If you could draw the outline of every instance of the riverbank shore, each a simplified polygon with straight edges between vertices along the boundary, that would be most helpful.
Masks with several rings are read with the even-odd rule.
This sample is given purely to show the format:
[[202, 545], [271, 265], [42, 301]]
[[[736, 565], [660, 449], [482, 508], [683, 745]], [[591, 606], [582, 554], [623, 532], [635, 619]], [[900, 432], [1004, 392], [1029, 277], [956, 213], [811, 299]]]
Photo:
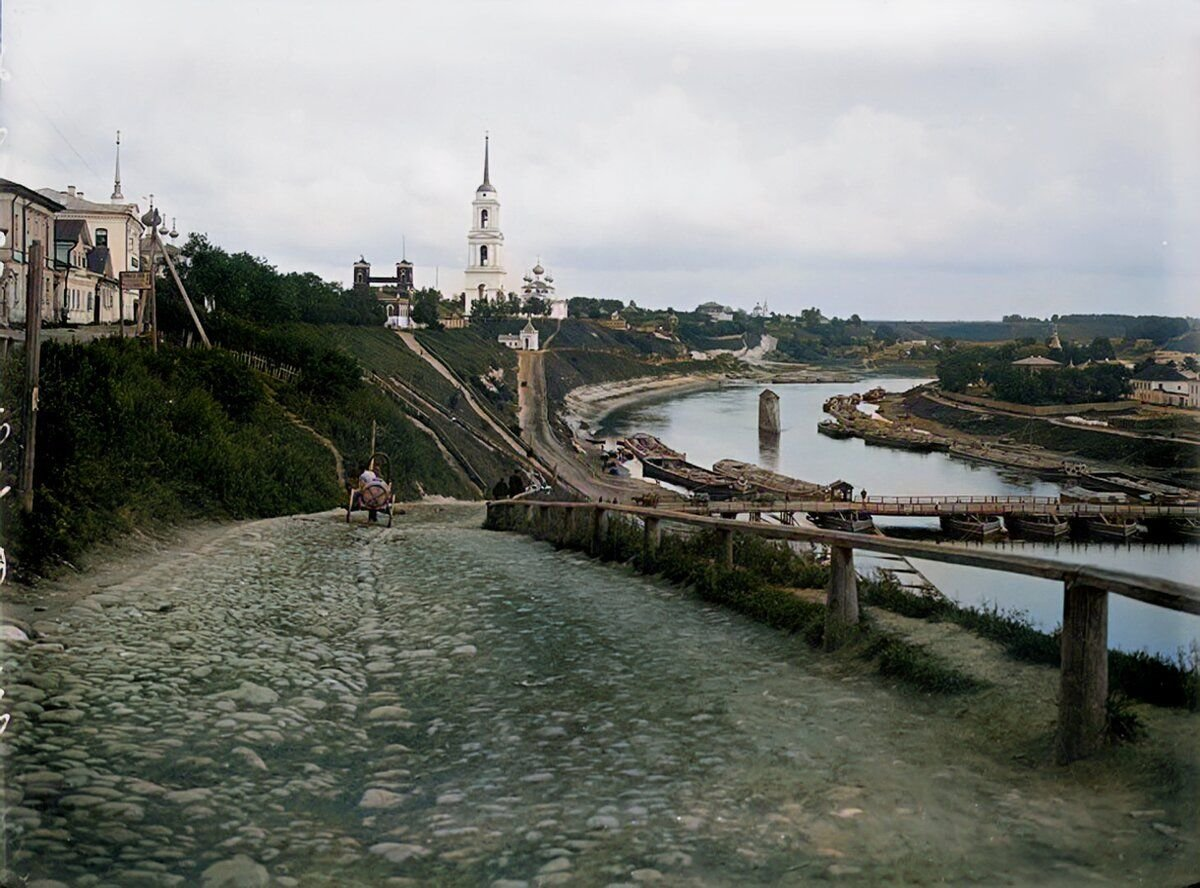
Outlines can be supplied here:
[[595, 425], [611, 412], [664, 394], [679, 395], [720, 387], [727, 383], [736, 384], [763, 383], [770, 384], [857, 383], [863, 378], [858, 374], [761, 364], [736, 372], [644, 377], [581, 386], [571, 390], [564, 400], [560, 414], [574, 429], [580, 428], [581, 421], [588, 427]]

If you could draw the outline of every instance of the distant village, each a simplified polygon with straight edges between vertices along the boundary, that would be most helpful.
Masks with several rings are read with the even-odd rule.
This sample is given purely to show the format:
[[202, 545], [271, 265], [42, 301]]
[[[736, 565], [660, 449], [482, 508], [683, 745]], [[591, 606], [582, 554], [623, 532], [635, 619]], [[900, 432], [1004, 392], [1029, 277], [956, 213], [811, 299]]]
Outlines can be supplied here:
[[[376, 275], [365, 256], [351, 265], [353, 290], [373, 296], [384, 309], [384, 324], [401, 331], [434, 324], [449, 330], [466, 328], [473, 319], [525, 318], [521, 330], [496, 334], [499, 344], [515, 350], [538, 350], [542, 345], [535, 317], [561, 321], [572, 315], [613, 330], [637, 332], [686, 343], [693, 354], [744, 353], [768, 336], [774, 358], [815, 363], [836, 353], [892, 356], [895, 360], [939, 360], [953, 338], [902, 336], [896, 328], [915, 327], [903, 322], [873, 322], [825, 317], [814, 307], [794, 316], [772, 313], [764, 299], [747, 312], [713, 300], [689, 311], [643, 309], [613, 299], [563, 298], [551, 272], [538, 260], [514, 286], [509, 283], [498, 193], [490, 178], [490, 140], [485, 136], [482, 178], [472, 198], [463, 289], [448, 300], [440, 292], [416, 290], [413, 263], [405, 256], [394, 265], [394, 274]], [[25, 322], [33, 242], [44, 245], [40, 319], [47, 326], [77, 327], [124, 324], [139, 320], [140, 288], [149, 274], [165, 275], [158, 260], [177, 253], [178, 231], [152, 203], [145, 213], [122, 193], [119, 132], [116, 139], [112, 193], [100, 200], [72, 186], [34, 188], [0, 178], [0, 328], [16, 328]], [[1200, 408], [1200, 365], [1196, 347], [1162, 348], [1136, 361], [1107, 352], [1084, 357], [1084, 363], [1054, 358], [1065, 353], [1055, 324], [1042, 343], [1049, 354], [1031, 354], [1011, 362], [1013, 369], [1037, 374], [1108, 363], [1121, 364], [1132, 373], [1129, 383], [1131, 397], [1149, 404], [1188, 408]], [[1044, 321], [1012, 315], [1004, 317], [1004, 325], [1047, 329]], [[415, 309], [423, 297], [426, 301], [424, 318]]]

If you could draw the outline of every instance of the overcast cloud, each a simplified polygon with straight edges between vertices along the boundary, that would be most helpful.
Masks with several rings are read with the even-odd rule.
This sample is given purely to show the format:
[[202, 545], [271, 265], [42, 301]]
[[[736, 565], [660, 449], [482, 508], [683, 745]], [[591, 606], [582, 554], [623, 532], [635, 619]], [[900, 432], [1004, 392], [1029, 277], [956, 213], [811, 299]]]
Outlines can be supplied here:
[[483, 131], [492, 133], [492, 177], [501, 201], [510, 285], [540, 256], [567, 294], [690, 307], [709, 298], [745, 307], [766, 296], [782, 312], [817, 304], [830, 314], [876, 317], [975, 318], [1088, 311], [1196, 314], [1200, 286], [1200, 8], [1196, 3], [852, 2], [810, 3], [340, 2], [4, 0], [0, 125], [8, 128], [0, 174], [34, 187], [74, 185], [104, 200], [112, 190], [112, 134], [122, 129], [123, 193], [136, 200], [151, 193], [183, 231], [204, 231], [218, 244], [346, 283], [360, 252], [382, 268], [400, 258], [402, 234], [420, 283], [460, 290], [472, 196], [480, 180]]

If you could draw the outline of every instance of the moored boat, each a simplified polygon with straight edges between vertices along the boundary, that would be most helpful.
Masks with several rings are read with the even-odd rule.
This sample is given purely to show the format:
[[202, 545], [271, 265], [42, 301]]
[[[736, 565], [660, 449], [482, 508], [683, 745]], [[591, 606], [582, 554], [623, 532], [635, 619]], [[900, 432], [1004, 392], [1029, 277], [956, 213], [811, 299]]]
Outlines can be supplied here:
[[719, 475], [741, 482], [747, 487], [762, 492], [785, 497], [797, 498], [824, 499], [824, 486], [774, 472], [757, 465], [736, 460], [724, 459], [714, 464], [713, 469]]
[[874, 531], [873, 519], [869, 513], [858, 510], [841, 510], [843, 511], [810, 513], [808, 517], [817, 526], [825, 529], [861, 533]]
[[1135, 519], [1131, 518], [1112, 517], [1101, 514], [1086, 517], [1085, 520], [1088, 534], [1098, 539], [1125, 541], [1131, 539], [1140, 533], [1140, 529]]
[[642, 460], [651, 459], [664, 459], [684, 461], [686, 457], [685, 453], [671, 449], [660, 439], [652, 435], [639, 432], [625, 438], [622, 443], [637, 457]]
[[1012, 514], [1005, 516], [1004, 521], [1010, 533], [1025, 538], [1042, 540], [1049, 539], [1053, 540], [1068, 535], [1070, 531], [1070, 525], [1067, 519], [1058, 515], [1046, 513], [1037, 514]]
[[1002, 532], [1003, 526], [1000, 518], [996, 516], [963, 513], [944, 515], [940, 516], [940, 523], [944, 532], [960, 537], [976, 539], [986, 539]]
[[818, 422], [817, 429], [818, 433], [834, 439], [848, 439], [854, 437], [854, 433], [848, 428], [836, 421], [828, 420]]

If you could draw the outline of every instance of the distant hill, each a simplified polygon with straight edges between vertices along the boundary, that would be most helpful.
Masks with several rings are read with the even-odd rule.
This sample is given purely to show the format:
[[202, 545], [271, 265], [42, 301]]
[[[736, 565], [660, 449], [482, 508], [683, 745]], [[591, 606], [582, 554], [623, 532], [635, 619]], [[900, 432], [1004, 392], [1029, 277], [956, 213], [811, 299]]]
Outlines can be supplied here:
[[[1149, 339], [1160, 344], [1189, 333], [1191, 323], [1183, 317], [1075, 314], [1058, 316], [1055, 320], [1061, 339], [1087, 342], [1097, 337], [1116, 339]], [[1048, 320], [1023, 319], [1011, 321], [868, 321], [870, 325], [887, 324], [894, 328], [902, 339], [923, 339], [938, 340], [949, 338], [964, 342], [997, 342], [1031, 338], [1042, 340], [1050, 335], [1054, 323]]]

